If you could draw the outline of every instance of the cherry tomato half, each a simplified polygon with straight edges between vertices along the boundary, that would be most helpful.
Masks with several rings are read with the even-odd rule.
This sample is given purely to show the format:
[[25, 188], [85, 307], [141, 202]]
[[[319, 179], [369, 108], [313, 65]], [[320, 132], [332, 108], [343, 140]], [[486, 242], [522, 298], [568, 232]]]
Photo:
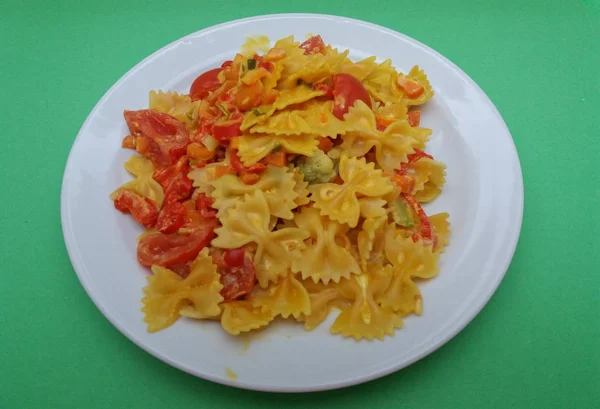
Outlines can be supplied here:
[[166, 204], [161, 210], [156, 221], [156, 228], [160, 233], [168, 234], [177, 232], [185, 223], [186, 211], [185, 207], [179, 201], [173, 201]]
[[206, 98], [210, 93], [218, 88], [221, 84], [218, 78], [219, 73], [221, 72], [223, 68], [215, 68], [205, 72], [196, 78], [192, 84], [190, 88], [190, 96], [192, 101]]
[[166, 267], [185, 263], [194, 259], [201, 250], [210, 243], [214, 236], [214, 226], [204, 228], [187, 235], [171, 234], [167, 235], [159, 232], [145, 236], [139, 241], [137, 251], [137, 257], [140, 264], [147, 266], [158, 265]]
[[349, 108], [353, 106], [357, 100], [361, 100], [367, 104], [371, 109], [371, 101], [368, 93], [362, 83], [355, 77], [349, 74], [342, 73], [334, 75], [333, 80], [333, 94], [334, 98], [333, 115], [337, 117], [338, 119], [343, 120], [344, 115], [348, 112]]
[[318, 36], [313, 36], [308, 39], [301, 44], [300, 48], [304, 49], [305, 56], [306, 55], [318, 53], [323, 53], [325, 50], [325, 45], [320, 35], [316, 35]]
[[155, 110], [147, 109], [148, 110], [130, 111], [124, 111], [124, 116], [131, 134], [138, 139], [142, 140], [149, 145], [141, 153], [153, 162], [156, 167], [167, 166], [172, 164], [185, 153], [189, 138], [188, 132], [186, 126], [181, 122], [171, 116]]
[[150, 199], [140, 196], [133, 192], [124, 189], [120, 189], [114, 201], [114, 207], [118, 210], [124, 213], [131, 213], [135, 220], [146, 228], [150, 228], [154, 226], [156, 222], [158, 214], [155, 204]]
[[237, 249], [226, 250], [222, 258], [218, 257], [215, 261], [217, 266], [223, 288], [221, 292], [225, 302], [234, 300], [251, 292], [256, 282], [255, 268], [250, 258], [246, 256], [243, 248]]

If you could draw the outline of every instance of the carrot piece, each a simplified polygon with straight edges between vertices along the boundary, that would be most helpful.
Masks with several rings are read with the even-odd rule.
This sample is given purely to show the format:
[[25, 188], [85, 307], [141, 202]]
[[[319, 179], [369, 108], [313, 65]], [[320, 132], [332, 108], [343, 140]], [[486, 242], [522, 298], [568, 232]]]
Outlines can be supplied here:
[[377, 129], [380, 131], [385, 131], [385, 130], [390, 124], [394, 122], [394, 120], [388, 117], [376, 116], [376, 121]]
[[238, 150], [239, 149], [240, 137], [234, 137], [230, 139], [230, 142], [229, 146], [230, 148]]
[[286, 55], [286, 49], [282, 48], [271, 48], [264, 57], [264, 60], [270, 62], [277, 61], [283, 59]]
[[405, 193], [410, 194], [414, 188], [415, 181], [413, 177], [412, 176], [404, 175], [400, 175], [399, 174], [392, 176], [392, 180], [400, 189], [402, 193]]
[[419, 126], [420, 122], [420, 112], [419, 110], [415, 110], [413, 111], [409, 111], [408, 114], [408, 118], [407, 118], [410, 125], [410, 126], [415, 127]]
[[205, 160], [209, 159], [213, 157], [216, 151], [211, 151], [203, 145], [199, 143], [192, 143], [187, 146], [187, 153], [190, 159], [201, 160]]
[[330, 151], [333, 147], [333, 143], [330, 138], [324, 137], [320, 137], [319, 140], [318, 148], [326, 153]]
[[122, 148], [133, 149], [135, 149], [136, 145], [136, 143], [135, 138], [131, 135], [129, 135], [125, 137], [122, 142]]
[[399, 76], [396, 82], [399, 87], [403, 88], [406, 95], [407, 96], [412, 99], [417, 98], [422, 95], [425, 90], [423, 86], [417, 82], [413, 81], [402, 76]]
[[286, 157], [286, 153], [281, 151], [273, 153], [271, 153], [266, 156], [265, 161], [266, 165], [271, 165], [279, 167], [285, 167], [287, 164]]
[[230, 166], [224, 165], [220, 165], [215, 167], [215, 177], [217, 177], [217, 178], [228, 174], [232, 174], [235, 173]]
[[260, 176], [258, 174], [254, 173], [246, 172], [242, 172], [240, 175], [240, 179], [244, 184], [248, 185], [252, 185], [256, 183], [260, 180]]

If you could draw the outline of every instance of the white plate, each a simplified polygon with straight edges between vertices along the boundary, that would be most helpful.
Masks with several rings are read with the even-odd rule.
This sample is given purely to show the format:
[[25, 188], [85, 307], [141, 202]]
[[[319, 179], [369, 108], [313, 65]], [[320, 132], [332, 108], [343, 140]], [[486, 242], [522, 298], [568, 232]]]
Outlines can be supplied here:
[[[473, 319], [491, 297], [507, 270], [518, 240], [523, 212], [523, 192], [521, 170], [516, 150], [506, 125], [490, 100], [466, 74], [438, 53], [410, 38], [386, 28], [342, 17], [304, 14], [264, 16], [229, 22], [187, 36], [163, 48], [134, 67], [109, 90], [94, 108], [83, 125], [72, 148], [64, 175], [61, 212], [64, 237], [72, 263], [84, 288], [102, 313], [128, 338], [154, 356], [180, 369], [208, 380], [243, 388], [271, 391], [311, 391], [337, 388], [367, 381], [396, 371], [431, 353], [453, 337]], [[136, 237], [142, 230], [132, 219], [116, 212], [108, 198], [110, 192], [129, 178], [122, 165], [131, 153], [120, 148], [121, 139], [127, 133], [122, 110], [147, 108], [149, 89], [186, 91], [196, 75], [232, 57], [248, 35], [265, 34], [273, 40], [292, 34], [302, 40], [309, 32], [321, 34], [325, 41], [337, 47], [351, 50], [351, 57], [358, 59], [373, 55], [381, 59], [390, 58], [401, 71], [408, 71], [414, 63], [420, 65], [428, 75], [437, 95], [423, 108], [422, 125], [435, 130], [428, 148], [436, 157], [447, 164], [447, 183], [441, 196], [425, 208], [430, 212], [448, 211], [451, 216], [452, 234], [450, 247], [441, 258], [441, 271], [438, 277], [421, 285], [424, 301], [423, 316], [406, 318], [403, 328], [383, 341], [359, 342], [328, 334], [333, 316], [315, 331], [306, 333], [299, 324], [274, 324], [251, 341], [231, 337], [216, 323], [181, 319], [174, 326], [155, 334], [147, 334], [140, 310], [140, 301], [147, 274], [136, 262]], [[229, 379], [228, 370], [237, 374], [237, 380]]]

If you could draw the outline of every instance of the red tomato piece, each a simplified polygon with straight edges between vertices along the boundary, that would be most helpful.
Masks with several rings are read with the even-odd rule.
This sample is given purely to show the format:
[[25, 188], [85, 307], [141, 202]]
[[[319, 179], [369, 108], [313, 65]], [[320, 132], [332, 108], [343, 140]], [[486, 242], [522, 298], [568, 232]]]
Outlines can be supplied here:
[[179, 201], [173, 201], [168, 203], [161, 209], [156, 222], [156, 228], [160, 233], [168, 234], [177, 232], [185, 223], [186, 211], [185, 207]]
[[420, 111], [418, 110], [412, 110], [414, 111], [409, 111], [407, 115], [407, 119], [410, 125], [410, 126], [415, 127], [419, 126], [420, 122]]
[[171, 116], [155, 110], [149, 109], [148, 110], [130, 111], [124, 111], [124, 117], [132, 135], [145, 141], [149, 144], [144, 150], [144, 156], [151, 160], [156, 167], [167, 166], [171, 165], [180, 157], [185, 154], [189, 138], [188, 132], [186, 126], [181, 122]]
[[349, 108], [353, 106], [358, 99], [364, 102], [371, 108], [371, 100], [368, 93], [362, 83], [355, 77], [349, 74], [342, 73], [334, 75], [333, 80], [333, 90], [334, 104], [332, 114], [342, 121], [344, 116], [348, 112]]
[[218, 77], [219, 73], [224, 69], [222, 68], [215, 68], [205, 72], [196, 78], [192, 84], [190, 88], [190, 96], [193, 101], [206, 98], [211, 92], [219, 88], [221, 84]]
[[270, 62], [263, 61], [258, 64], [258, 67], [261, 67], [272, 73], [274, 71], [275, 65], [271, 62]]
[[137, 256], [139, 263], [145, 266], [159, 265], [164, 267], [168, 267], [185, 263], [194, 259], [201, 250], [210, 243], [214, 236], [214, 226], [204, 226], [204, 228], [199, 229], [188, 235], [171, 234], [167, 235], [159, 232], [145, 236], [138, 243]]
[[231, 267], [239, 267], [243, 265], [245, 258], [245, 251], [242, 247], [237, 249], [230, 249], [225, 251], [224, 256], [224, 261], [226, 266]]
[[150, 228], [154, 226], [156, 222], [158, 213], [156, 206], [152, 200], [141, 196], [133, 192], [124, 189], [120, 189], [114, 201], [114, 207], [123, 213], [131, 213], [135, 220], [146, 228]]
[[326, 93], [322, 96], [328, 98], [333, 98], [334, 94], [333, 93], [333, 88], [332, 88], [327, 85], [323, 83], [317, 83], [313, 85], [313, 90], [325, 91], [324, 92]]
[[237, 149], [230, 149], [230, 163], [231, 167], [235, 172], [242, 173], [262, 173], [267, 169], [267, 165], [259, 162], [248, 167], [244, 166], [239, 157]]
[[216, 218], [217, 212], [212, 206], [214, 202], [214, 199], [207, 197], [203, 192], [196, 197], [196, 207], [202, 217], [207, 218]]
[[165, 197], [164, 202], [168, 203], [172, 201], [179, 201], [186, 200], [191, 195], [192, 191], [192, 182], [187, 176], [187, 171], [184, 173], [180, 173], [174, 177], [168, 187], [165, 191]]
[[220, 143], [228, 143], [230, 139], [234, 137], [241, 136], [242, 134], [240, 127], [242, 123], [242, 119], [220, 120], [214, 123], [212, 127], [212, 134], [215, 139]]
[[426, 158], [433, 159], [433, 157], [422, 150], [420, 149], [415, 149], [415, 153], [408, 155], [408, 162], [411, 163], [415, 162], [420, 159], [422, 158]]
[[325, 50], [325, 45], [320, 35], [316, 35], [318, 36], [313, 36], [308, 39], [301, 44], [300, 47], [305, 50], [304, 53], [305, 55], [319, 53], [323, 53]]
[[417, 215], [420, 221], [419, 232], [412, 235], [412, 237], [415, 242], [422, 237], [424, 245], [433, 245], [435, 249], [437, 242], [437, 238], [434, 232], [433, 227], [430, 222], [425, 212], [418, 201], [411, 195], [402, 193], [402, 195], [412, 208]]
[[221, 68], [227, 68], [232, 66], [233, 65], [233, 61], [231, 60], [227, 60], [222, 63]]
[[244, 248], [236, 249], [226, 250], [224, 255], [215, 257], [215, 262], [217, 266], [223, 288], [221, 292], [225, 302], [234, 300], [251, 292], [256, 282], [255, 267], [249, 257], [246, 257]]

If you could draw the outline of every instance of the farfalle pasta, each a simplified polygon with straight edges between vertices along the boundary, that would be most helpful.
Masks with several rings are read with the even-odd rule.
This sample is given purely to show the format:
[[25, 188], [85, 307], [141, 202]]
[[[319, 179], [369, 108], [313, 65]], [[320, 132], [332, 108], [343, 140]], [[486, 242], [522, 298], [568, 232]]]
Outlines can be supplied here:
[[318, 35], [299, 42], [291, 36], [272, 43], [266, 36], [250, 37], [233, 58], [201, 74], [190, 85], [189, 94], [165, 90], [150, 91], [148, 109], [123, 112], [128, 129], [121, 146], [136, 151], [124, 165], [133, 178], [109, 195], [116, 209], [133, 217], [145, 230], [138, 236], [137, 259], [150, 272], [141, 307], [149, 332], [166, 329], [181, 318], [211, 322], [233, 336], [266, 327], [277, 318], [298, 321], [309, 332], [331, 318], [331, 333], [357, 339], [383, 339], [402, 327], [405, 315], [425, 313], [425, 302], [417, 284], [433, 278], [439, 273], [438, 261], [450, 243], [450, 217], [446, 212], [428, 216], [421, 204], [438, 198], [445, 184], [446, 166], [425, 151], [434, 131], [420, 126], [420, 107], [435, 95], [424, 70], [417, 66], [403, 74], [389, 60], [379, 61], [376, 55], [354, 62], [347, 51], [331, 47]]

